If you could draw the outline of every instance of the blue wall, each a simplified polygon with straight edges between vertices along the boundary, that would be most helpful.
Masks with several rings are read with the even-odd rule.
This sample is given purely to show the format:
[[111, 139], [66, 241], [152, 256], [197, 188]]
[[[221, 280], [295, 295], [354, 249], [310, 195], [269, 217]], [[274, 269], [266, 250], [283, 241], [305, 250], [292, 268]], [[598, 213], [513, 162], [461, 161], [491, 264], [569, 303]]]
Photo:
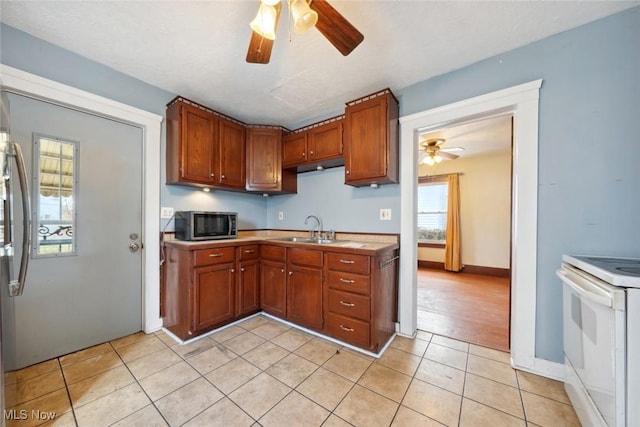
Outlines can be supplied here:
[[[538, 358], [562, 362], [561, 290], [559, 281], [554, 275], [562, 253], [577, 253], [640, 257], [640, 191], [637, 186], [640, 181], [640, 42], [640, 7], [623, 12], [395, 92], [400, 100], [402, 116], [541, 78], [544, 82], [540, 94], [538, 225], [538, 293], [536, 351]], [[305, 229], [304, 218], [310, 214], [321, 216], [327, 230], [400, 232], [400, 190], [398, 185], [358, 189], [343, 185], [344, 167], [299, 175], [299, 194], [265, 198], [221, 192], [209, 193], [162, 185], [161, 204], [181, 209], [206, 208], [239, 211], [243, 228]], [[173, 95], [6, 26], [2, 24], [2, 63], [160, 114]], [[392, 208], [392, 221], [379, 221], [379, 208]], [[278, 221], [278, 211], [284, 211], [284, 221]]]
[[[384, 185], [374, 189], [369, 187], [355, 188], [344, 184], [344, 166], [320, 171], [309, 172], [298, 175], [298, 195], [270, 197], [268, 203], [267, 227], [282, 229], [309, 229], [304, 223], [305, 217], [312, 214], [322, 218], [324, 230], [361, 232], [400, 233], [400, 192], [399, 185]], [[379, 212], [381, 208], [392, 208], [392, 221], [379, 221]], [[278, 220], [278, 214], [281, 210], [284, 214], [284, 221]]]
[[563, 253], [640, 257], [640, 59], [640, 8], [634, 8], [461, 69], [417, 84], [399, 91], [402, 116], [541, 78], [543, 83], [540, 93], [539, 129], [538, 254], [537, 279], [536, 356], [558, 362], [562, 362], [562, 302], [561, 283], [555, 275]]

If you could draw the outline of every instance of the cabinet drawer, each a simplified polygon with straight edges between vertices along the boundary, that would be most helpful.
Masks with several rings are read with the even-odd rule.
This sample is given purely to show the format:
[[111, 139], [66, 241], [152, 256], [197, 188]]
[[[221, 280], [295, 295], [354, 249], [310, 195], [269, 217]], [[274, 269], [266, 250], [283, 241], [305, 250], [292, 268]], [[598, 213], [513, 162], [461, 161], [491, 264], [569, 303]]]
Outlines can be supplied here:
[[288, 253], [288, 262], [298, 265], [302, 265], [314, 267], [322, 267], [322, 251], [305, 249], [295, 248], [289, 248]]
[[241, 261], [244, 260], [249, 260], [258, 258], [259, 254], [259, 246], [257, 245], [247, 245], [245, 246], [240, 246], [239, 249], [239, 258]]
[[212, 264], [231, 262], [235, 261], [235, 247], [219, 247], [221, 248], [216, 248], [197, 250], [194, 251], [194, 266], [200, 266]]
[[327, 316], [325, 328], [328, 335], [344, 340], [344, 341], [360, 347], [369, 348], [370, 324], [366, 322], [352, 318], [329, 312]]
[[369, 274], [370, 271], [369, 266], [369, 256], [363, 255], [346, 254], [336, 253], [327, 253], [328, 262], [328, 266], [330, 270], [333, 270], [349, 272], [361, 274]]
[[284, 262], [286, 254], [286, 247], [282, 246], [268, 245], [262, 245], [260, 250], [261, 252], [261, 258], [268, 259], [276, 261], [280, 261]]
[[345, 272], [333, 271], [328, 271], [328, 284], [330, 288], [336, 289], [368, 295], [370, 295], [370, 277], [368, 276], [359, 275]]
[[364, 296], [330, 289], [328, 292], [328, 310], [332, 312], [360, 319], [368, 322], [370, 318], [370, 301], [369, 297]]

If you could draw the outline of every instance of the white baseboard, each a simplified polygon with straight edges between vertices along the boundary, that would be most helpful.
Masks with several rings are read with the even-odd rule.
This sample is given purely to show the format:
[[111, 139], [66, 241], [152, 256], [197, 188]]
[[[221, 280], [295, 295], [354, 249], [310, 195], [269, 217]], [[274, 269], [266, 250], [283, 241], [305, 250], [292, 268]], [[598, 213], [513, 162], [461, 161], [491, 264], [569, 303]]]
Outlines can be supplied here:
[[538, 358], [534, 358], [534, 362], [532, 367], [524, 367], [511, 364], [516, 369], [531, 373], [548, 378], [564, 382], [565, 371], [565, 367], [563, 363], [559, 363], [550, 361], [543, 359]]

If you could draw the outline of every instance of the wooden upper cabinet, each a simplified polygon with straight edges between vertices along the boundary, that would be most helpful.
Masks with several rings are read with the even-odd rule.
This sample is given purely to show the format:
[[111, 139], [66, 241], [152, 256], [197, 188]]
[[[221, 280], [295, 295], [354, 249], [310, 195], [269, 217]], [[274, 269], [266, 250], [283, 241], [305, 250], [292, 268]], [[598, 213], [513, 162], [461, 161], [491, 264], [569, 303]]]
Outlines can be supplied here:
[[241, 190], [245, 189], [246, 180], [245, 176], [246, 170], [246, 127], [233, 121], [220, 117], [218, 120], [218, 152], [215, 175], [216, 181], [216, 185]]
[[283, 136], [282, 163], [283, 168], [288, 168], [297, 166], [305, 163], [307, 159], [307, 132], [302, 132], [298, 133], [294, 133]]
[[398, 183], [398, 101], [388, 89], [348, 103], [345, 110], [344, 133], [345, 184], [356, 186], [363, 186], [375, 184]]
[[343, 130], [343, 119], [333, 119], [323, 124], [313, 125], [285, 136], [283, 139], [283, 168], [295, 168], [299, 172], [303, 172], [314, 170], [319, 166], [326, 168], [344, 165], [342, 136]]
[[308, 130], [308, 157], [309, 161], [314, 162], [325, 160], [338, 158], [343, 156], [343, 143], [342, 139], [343, 127], [343, 120], [340, 119]]
[[167, 148], [166, 152], [167, 184], [194, 184], [211, 185], [215, 183], [214, 178], [215, 150], [214, 137], [216, 133], [217, 117], [211, 113], [195, 106], [181, 101], [176, 101], [167, 108]]
[[250, 127], [247, 131], [247, 175], [246, 190], [253, 191], [269, 194], [281, 193], [295, 193], [297, 190], [297, 179], [295, 175], [282, 169], [282, 132], [280, 128], [255, 128]]

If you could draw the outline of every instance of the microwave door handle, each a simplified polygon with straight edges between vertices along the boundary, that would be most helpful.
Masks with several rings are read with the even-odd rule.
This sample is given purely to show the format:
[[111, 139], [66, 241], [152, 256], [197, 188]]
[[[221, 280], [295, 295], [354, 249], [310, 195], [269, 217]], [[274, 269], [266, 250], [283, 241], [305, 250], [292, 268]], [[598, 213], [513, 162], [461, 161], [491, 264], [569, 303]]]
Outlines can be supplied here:
[[228, 215], [228, 230], [229, 230], [227, 234], [230, 235], [232, 235], [233, 231], [233, 224], [232, 215]]
[[597, 304], [612, 308], [614, 307], [614, 298], [610, 293], [594, 284], [590, 283], [567, 270], [559, 269], [556, 273], [560, 279], [581, 297], [583, 297]]
[[31, 203], [25, 164], [21, 148], [16, 142], [7, 142], [12, 150], [16, 160], [17, 169], [21, 193], [23, 216], [23, 235], [21, 259], [19, 272], [17, 280], [11, 280], [9, 284], [9, 294], [13, 297], [22, 295], [24, 289], [27, 271], [31, 248]]

